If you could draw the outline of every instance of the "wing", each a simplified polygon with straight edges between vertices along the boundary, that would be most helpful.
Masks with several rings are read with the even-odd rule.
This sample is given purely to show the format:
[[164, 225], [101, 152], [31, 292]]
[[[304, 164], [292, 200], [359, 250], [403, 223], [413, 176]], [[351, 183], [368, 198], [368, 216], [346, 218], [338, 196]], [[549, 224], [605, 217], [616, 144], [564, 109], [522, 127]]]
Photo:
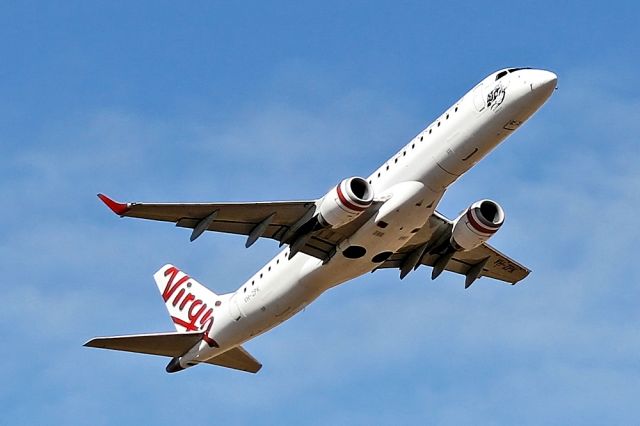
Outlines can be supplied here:
[[262, 202], [215, 203], [119, 203], [102, 194], [97, 196], [115, 213], [122, 217], [130, 217], [170, 222], [174, 222], [178, 227], [192, 228], [191, 241], [195, 240], [205, 231], [214, 231], [248, 236], [246, 246], [250, 246], [260, 237], [268, 238], [291, 245], [291, 254], [300, 251], [325, 261], [335, 254], [337, 245], [344, 239], [349, 237], [373, 214], [375, 209], [371, 209], [342, 227], [335, 229], [321, 229], [313, 230], [305, 229], [315, 212], [317, 200]]
[[434, 212], [425, 225], [407, 244], [377, 268], [400, 268], [402, 278], [420, 265], [433, 266], [435, 278], [443, 269], [466, 276], [465, 286], [469, 287], [478, 277], [485, 276], [512, 284], [515, 284], [523, 279], [530, 273], [529, 269], [485, 243], [469, 251], [463, 252], [455, 252], [450, 256], [445, 256], [441, 253], [432, 251], [440, 245], [443, 237], [448, 238], [452, 222], [438, 212]]

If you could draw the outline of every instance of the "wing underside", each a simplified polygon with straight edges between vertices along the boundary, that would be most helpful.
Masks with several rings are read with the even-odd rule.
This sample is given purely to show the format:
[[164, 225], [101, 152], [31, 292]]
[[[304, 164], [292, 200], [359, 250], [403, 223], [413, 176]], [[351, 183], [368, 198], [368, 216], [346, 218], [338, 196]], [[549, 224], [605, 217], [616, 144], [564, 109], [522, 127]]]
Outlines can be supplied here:
[[[119, 203], [99, 193], [99, 198], [119, 216], [171, 222], [180, 227], [193, 229], [191, 236], [192, 241], [199, 237], [204, 231], [213, 231], [247, 236], [246, 247], [250, 246], [259, 238], [269, 238], [284, 244], [294, 245], [316, 210], [317, 200], [261, 202], [215, 203]], [[341, 241], [349, 236], [371, 217], [372, 212], [365, 212], [351, 222], [337, 229], [318, 229], [307, 232], [303, 242], [296, 250], [323, 260], [328, 260], [335, 252], [337, 246]]]
[[[172, 222], [177, 226], [192, 229], [191, 240], [198, 238], [204, 231], [213, 231], [247, 236], [246, 246], [250, 247], [258, 238], [269, 238], [291, 246], [291, 255], [299, 251], [326, 261], [334, 255], [340, 242], [349, 237], [375, 214], [377, 203], [352, 221], [339, 228], [305, 229], [316, 212], [317, 200], [262, 202], [214, 203], [119, 203], [99, 193], [102, 201], [120, 216]], [[467, 286], [478, 278], [484, 276], [514, 284], [523, 279], [530, 273], [529, 269], [485, 243], [469, 251], [456, 252], [444, 259], [441, 253], [436, 250], [443, 235], [451, 231], [452, 221], [435, 211], [425, 224], [408, 243], [382, 263], [377, 269], [400, 268], [402, 277], [420, 265], [432, 266], [439, 273], [444, 270], [466, 275]]]
[[449, 235], [452, 222], [436, 211], [429, 219], [425, 225], [407, 244], [387, 259], [378, 269], [393, 268], [400, 268], [402, 277], [422, 264], [467, 276], [466, 285], [467, 287], [477, 279], [484, 276], [509, 283], [515, 284], [523, 279], [530, 273], [529, 269], [499, 251], [485, 242], [472, 250], [455, 252], [452, 256], [443, 259], [443, 254], [437, 251], [439, 238]]
[[[525, 278], [530, 272], [530, 270], [487, 244], [482, 245], [470, 251], [457, 253], [451, 258], [444, 269], [448, 271], [467, 276], [475, 266], [484, 263], [481, 273], [475, 278], [485, 277], [489, 277], [512, 284], [515, 284]], [[393, 255], [379, 267], [379, 269], [390, 268], [401, 268], [411, 250], [410, 247], [408, 252], [399, 252]], [[438, 254], [428, 254], [422, 258], [420, 264], [433, 267], [435, 266], [440, 257]]]

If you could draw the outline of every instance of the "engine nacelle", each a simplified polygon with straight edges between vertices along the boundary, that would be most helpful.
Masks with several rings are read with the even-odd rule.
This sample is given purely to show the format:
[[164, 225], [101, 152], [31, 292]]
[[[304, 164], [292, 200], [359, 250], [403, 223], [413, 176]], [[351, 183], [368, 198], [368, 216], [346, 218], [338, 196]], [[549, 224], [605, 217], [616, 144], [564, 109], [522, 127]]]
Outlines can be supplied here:
[[328, 227], [337, 228], [349, 222], [357, 217], [373, 203], [373, 190], [370, 185], [365, 179], [358, 177], [352, 177], [342, 181], [321, 199], [318, 210], [318, 220], [321, 225]]
[[466, 251], [471, 250], [485, 242], [500, 228], [504, 221], [505, 215], [503, 210], [499, 204], [491, 200], [485, 200], [476, 201], [460, 215], [454, 222], [450, 243], [455, 250], [462, 251]]

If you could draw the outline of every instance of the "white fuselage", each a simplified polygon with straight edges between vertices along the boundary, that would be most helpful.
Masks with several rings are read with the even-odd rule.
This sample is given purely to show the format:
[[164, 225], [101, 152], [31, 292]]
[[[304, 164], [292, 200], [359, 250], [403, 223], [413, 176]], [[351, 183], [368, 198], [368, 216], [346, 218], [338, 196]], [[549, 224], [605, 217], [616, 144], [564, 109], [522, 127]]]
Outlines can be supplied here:
[[[551, 72], [532, 69], [519, 69], [509, 72], [499, 71], [487, 77], [459, 100], [367, 178], [373, 188], [377, 200], [383, 201], [377, 212], [350, 237], [341, 243], [336, 254], [327, 262], [298, 252], [290, 260], [288, 247], [277, 255], [235, 292], [224, 296], [208, 335], [218, 343], [218, 348], [207, 345], [204, 341], [197, 344], [180, 359], [180, 365], [186, 367], [218, 355], [280, 324], [301, 310], [328, 289], [375, 269], [384, 258], [384, 253], [392, 254], [406, 244], [416, 231], [426, 223], [447, 188], [522, 124], [546, 101], [555, 88], [556, 76]], [[358, 258], [347, 258], [342, 253], [349, 245], [365, 248], [365, 254]]]

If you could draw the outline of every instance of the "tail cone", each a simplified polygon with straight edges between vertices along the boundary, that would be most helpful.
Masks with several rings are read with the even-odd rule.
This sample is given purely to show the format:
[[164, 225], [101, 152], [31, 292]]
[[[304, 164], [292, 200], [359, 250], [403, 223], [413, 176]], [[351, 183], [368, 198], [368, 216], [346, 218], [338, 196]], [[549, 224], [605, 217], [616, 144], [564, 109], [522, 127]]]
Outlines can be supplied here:
[[174, 373], [186, 369], [180, 365], [180, 357], [174, 357], [169, 363], [166, 367], [166, 372], [169, 373]]

